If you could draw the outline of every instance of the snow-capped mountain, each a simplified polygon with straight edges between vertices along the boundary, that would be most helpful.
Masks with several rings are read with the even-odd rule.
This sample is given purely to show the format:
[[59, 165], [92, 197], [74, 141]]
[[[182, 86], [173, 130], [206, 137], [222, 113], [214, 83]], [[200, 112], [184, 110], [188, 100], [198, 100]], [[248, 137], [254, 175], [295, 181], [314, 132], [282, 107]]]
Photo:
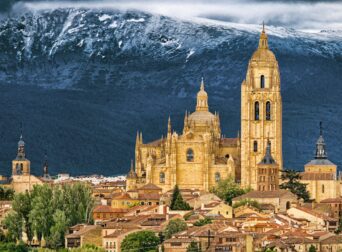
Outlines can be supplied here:
[[[10, 173], [10, 160], [15, 156], [21, 121], [29, 159], [33, 162], [33, 171], [40, 174], [45, 150], [49, 157], [52, 173], [68, 171], [74, 174], [100, 173], [105, 175], [122, 173], [128, 170], [129, 160], [133, 158], [136, 130], [142, 130], [145, 142], [161, 137], [166, 131], [167, 118], [170, 113], [174, 130], [181, 131], [185, 110], [194, 110], [196, 95], [201, 77], [205, 79], [211, 111], [220, 111], [222, 131], [226, 136], [234, 137], [240, 128], [240, 85], [245, 76], [248, 60], [257, 46], [261, 26], [235, 24], [200, 18], [184, 20], [145, 12], [74, 8], [30, 12], [1, 21], [0, 28], [0, 105], [1, 110], [0, 137], [1, 173]], [[342, 136], [339, 131], [342, 126], [342, 101], [342, 31], [329, 30], [313, 33], [308, 33], [288, 28], [267, 26], [270, 47], [275, 53], [280, 64], [283, 100], [283, 130], [284, 162], [286, 167], [301, 169], [306, 162], [312, 158], [318, 133], [318, 124], [321, 119], [324, 123], [326, 140], [331, 160], [341, 166]]]

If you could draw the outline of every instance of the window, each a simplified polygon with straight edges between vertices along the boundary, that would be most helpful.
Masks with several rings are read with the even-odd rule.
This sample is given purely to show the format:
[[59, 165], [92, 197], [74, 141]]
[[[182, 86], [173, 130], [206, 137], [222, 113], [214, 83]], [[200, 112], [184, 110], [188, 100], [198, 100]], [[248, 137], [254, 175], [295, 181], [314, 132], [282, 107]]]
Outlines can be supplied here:
[[259, 120], [259, 102], [255, 102], [254, 107], [255, 118], [254, 118], [256, 121]]
[[228, 154], [226, 154], [225, 157], [227, 159], [229, 159], [230, 155]]
[[256, 152], [258, 151], [258, 145], [257, 141], [254, 141], [253, 144], [253, 151]]
[[159, 178], [160, 182], [159, 180], [160, 183], [165, 183], [165, 173], [163, 172], [161, 172]]
[[193, 162], [194, 160], [194, 153], [192, 149], [188, 149], [186, 154], [186, 158], [188, 162]]
[[217, 172], [215, 174], [215, 182], [218, 182], [220, 179], [220, 174], [221, 173]]
[[325, 191], [324, 185], [322, 185], [322, 193], [326, 192]]
[[271, 104], [268, 100], [266, 103], [266, 120], [269, 120], [267, 121], [271, 120]]
[[261, 75], [260, 80], [260, 88], [265, 88], [265, 79], [264, 75]]

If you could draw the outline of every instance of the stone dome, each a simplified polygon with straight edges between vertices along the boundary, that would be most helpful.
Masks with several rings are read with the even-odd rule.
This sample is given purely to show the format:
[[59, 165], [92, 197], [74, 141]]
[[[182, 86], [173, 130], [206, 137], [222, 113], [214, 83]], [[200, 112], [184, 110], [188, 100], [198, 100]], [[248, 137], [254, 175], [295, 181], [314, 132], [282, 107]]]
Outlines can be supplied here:
[[271, 50], [267, 49], [258, 48], [253, 54], [251, 58], [251, 61], [259, 61], [257, 62], [264, 61], [275, 62], [276, 60], [276, 58], [274, 54]]
[[208, 111], [195, 111], [194, 113], [190, 114], [189, 119], [189, 121], [190, 123], [195, 122], [195, 124], [204, 124], [213, 122], [215, 118], [215, 115]]

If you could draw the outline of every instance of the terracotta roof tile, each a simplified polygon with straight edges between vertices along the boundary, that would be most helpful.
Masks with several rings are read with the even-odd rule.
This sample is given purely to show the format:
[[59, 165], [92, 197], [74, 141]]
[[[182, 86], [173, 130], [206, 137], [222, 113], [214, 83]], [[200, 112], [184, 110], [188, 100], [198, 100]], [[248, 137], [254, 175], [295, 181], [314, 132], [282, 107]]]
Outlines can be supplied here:
[[321, 173], [311, 172], [302, 172], [301, 174], [300, 172], [301, 180], [336, 180], [336, 174], [332, 173], [325, 173], [319, 172]]

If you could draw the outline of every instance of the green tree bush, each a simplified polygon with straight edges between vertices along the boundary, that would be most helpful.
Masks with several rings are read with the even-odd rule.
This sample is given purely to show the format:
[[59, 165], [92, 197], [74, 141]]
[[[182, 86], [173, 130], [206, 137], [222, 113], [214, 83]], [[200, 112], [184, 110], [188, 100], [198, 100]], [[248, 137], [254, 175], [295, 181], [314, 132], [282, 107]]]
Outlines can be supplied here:
[[9, 201], [13, 200], [14, 194], [14, 190], [10, 188], [2, 187], [0, 187], [0, 200], [5, 201], [3, 200], [7, 200]]
[[187, 225], [184, 220], [177, 218], [178, 219], [170, 220], [167, 226], [165, 227], [164, 232], [165, 239], [168, 239], [172, 237], [172, 235], [178, 232], [183, 231], [187, 229]]
[[298, 199], [303, 199], [305, 203], [310, 201], [310, 195], [306, 188], [306, 184], [300, 182], [300, 173], [297, 171], [289, 169], [282, 171], [281, 179], [284, 181], [280, 186], [281, 189], [289, 190], [290, 191], [297, 196]]
[[219, 181], [215, 187], [211, 188], [210, 192], [214, 193], [217, 196], [223, 200], [230, 205], [232, 205], [232, 199], [239, 196], [244, 194], [250, 191], [252, 189], [245, 189], [241, 188], [239, 184], [236, 183], [232, 177], [228, 177], [230, 178], [224, 179]]
[[192, 241], [187, 248], [187, 250], [185, 251], [190, 252], [199, 252], [201, 251], [200, 249], [200, 245], [199, 247], [198, 242]]
[[206, 217], [204, 219], [200, 219], [196, 221], [193, 225], [196, 226], [203, 226], [209, 224], [213, 223], [212, 222], [212, 220], [210, 218]]
[[190, 210], [192, 209], [188, 203], [184, 201], [181, 194], [178, 186], [176, 185], [175, 185], [172, 196], [170, 205], [170, 209], [173, 210]]
[[56, 249], [64, 245], [64, 235], [68, 227], [72, 226], [78, 223], [92, 223], [91, 213], [94, 206], [92, 195], [91, 187], [83, 183], [77, 183], [70, 185], [62, 185], [51, 187], [48, 184], [35, 186], [30, 193], [20, 193], [14, 196], [12, 206], [12, 210], [5, 218], [4, 223], [8, 230], [7, 239], [14, 241], [21, 241], [23, 231], [27, 234], [29, 242], [32, 238], [33, 234], [36, 234], [39, 241], [44, 237], [47, 242], [47, 247]]
[[235, 203], [234, 205], [233, 203], [233, 208], [238, 208], [238, 207], [247, 205], [251, 206], [260, 210], [261, 208], [259, 202], [258, 202], [254, 200], [246, 199], [244, 199], [240, 201]]
[[146, 230], [147, 231], [140, 231], [129, 234], [124, 238], [121, 244], [121, 251], [124, 252], [129, 252], [134, 251], [138, 252], [155, 251], [160, 243], [160, 239], [156, 236], [154, 232]]

